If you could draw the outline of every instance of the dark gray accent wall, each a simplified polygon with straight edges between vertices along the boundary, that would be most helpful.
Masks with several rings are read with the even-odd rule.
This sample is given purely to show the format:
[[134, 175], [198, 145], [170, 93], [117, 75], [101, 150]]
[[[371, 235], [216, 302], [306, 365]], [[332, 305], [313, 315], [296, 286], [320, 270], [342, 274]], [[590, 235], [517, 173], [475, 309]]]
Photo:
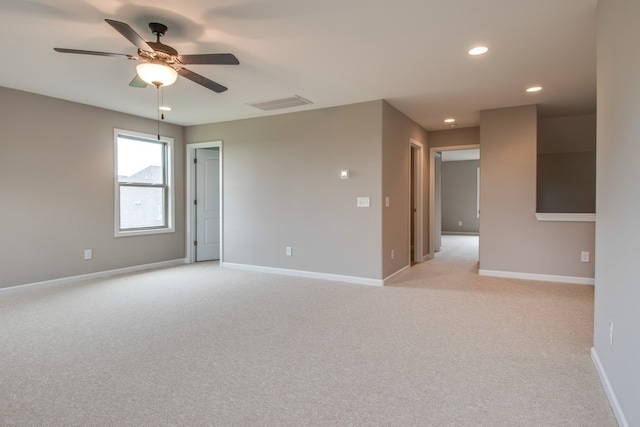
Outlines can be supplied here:
[[477, 170], [480, 164], [480, 160], [470, 160], [468, 161], [446, 161], [441, 164], [441, 197], [442, 231], [449, 234], [462, 233], [479, 233], [479, 219], [477, 215]]
[[537, 164], [537, 212], [546, 213], [595, 213], [596, 193], [596, 115], [586, 115], [538, 119]]

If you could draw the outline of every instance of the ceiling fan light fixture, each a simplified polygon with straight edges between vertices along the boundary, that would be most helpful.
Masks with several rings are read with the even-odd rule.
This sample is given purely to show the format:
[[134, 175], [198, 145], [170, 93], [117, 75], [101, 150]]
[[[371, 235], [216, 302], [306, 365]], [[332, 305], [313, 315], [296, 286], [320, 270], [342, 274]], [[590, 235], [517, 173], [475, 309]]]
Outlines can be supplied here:
[[147, 83], [158, 87], [163, 86], [168, 86], [175, 83], [178, 75], [176, 70], [162, 63], [154, 62], [147, 62], [137, 65], [136, 70], [139, 77]]

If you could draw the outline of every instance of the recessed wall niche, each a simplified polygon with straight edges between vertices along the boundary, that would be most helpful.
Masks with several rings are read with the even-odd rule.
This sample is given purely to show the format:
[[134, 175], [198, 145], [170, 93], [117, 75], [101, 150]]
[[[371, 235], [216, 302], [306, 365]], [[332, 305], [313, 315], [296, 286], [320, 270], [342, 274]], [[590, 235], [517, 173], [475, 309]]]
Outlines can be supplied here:
[[595, 213], [596, 163], [596, 114], [548, 118], [538, 119], [537, 130], [537, 213]]

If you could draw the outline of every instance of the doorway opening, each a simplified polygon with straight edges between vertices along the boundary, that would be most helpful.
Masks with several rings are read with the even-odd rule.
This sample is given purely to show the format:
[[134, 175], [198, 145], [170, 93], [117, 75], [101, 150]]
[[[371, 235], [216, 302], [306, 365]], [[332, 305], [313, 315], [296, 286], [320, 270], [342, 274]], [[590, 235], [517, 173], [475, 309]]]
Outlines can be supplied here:
[[186, 254], [185, 258], [187, 263], [191, 263], [200, 261], [223, 260], [223, 213], [222, 150], [222, 141], [187, 144], [186, 173]]
[[[478, 144], [457, 146], [435, 147], [430, 148], [430, 201], [429, 205], [430, 213], [429, 231], [430, 241], [429, 256], [433, 259], [443, 246], [443, 235], [477, 235], [479, 248], [479, 229], [480, 199], [479, 195], [480, 171], [479, 165], [480, 151]], [[461, 182], [454, 183], [442, 181], [448, 176], [452, 176], [451, 170], [455, 170], [454, 176]], [[443, 172], [443, 166], [446, 162], [448, 174]], [[443, 200], [447, 208], [443, 210]], [[456, 188], [452, 192], [452, 187]]]

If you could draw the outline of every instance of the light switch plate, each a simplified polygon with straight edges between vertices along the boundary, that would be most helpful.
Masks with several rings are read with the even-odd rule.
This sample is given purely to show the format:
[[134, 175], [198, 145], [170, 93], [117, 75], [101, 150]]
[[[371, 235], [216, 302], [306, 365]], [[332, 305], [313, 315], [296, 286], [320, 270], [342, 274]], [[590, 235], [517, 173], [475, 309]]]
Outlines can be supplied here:
[[370, 207], [370, 197], [358, 197], [357, 200], [357, 207]]

